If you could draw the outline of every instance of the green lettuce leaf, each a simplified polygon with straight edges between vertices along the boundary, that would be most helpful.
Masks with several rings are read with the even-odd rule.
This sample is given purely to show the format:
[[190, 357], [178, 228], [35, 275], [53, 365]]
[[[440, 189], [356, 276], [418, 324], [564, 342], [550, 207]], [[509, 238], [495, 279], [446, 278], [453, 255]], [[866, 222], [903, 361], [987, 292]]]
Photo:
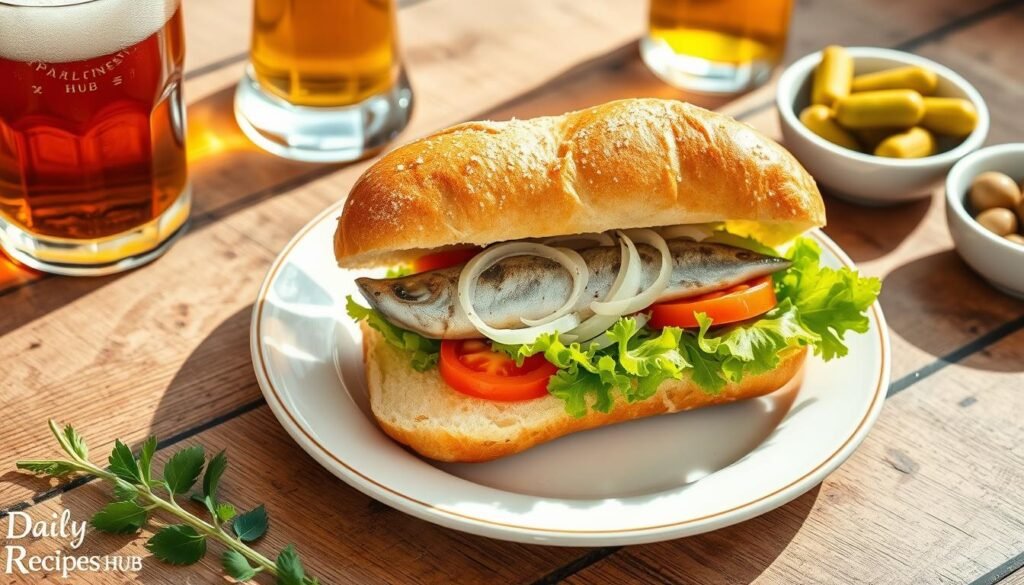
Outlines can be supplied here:
[[495, 349], [506, 352], [520, 363], [532, 355], [543, 354], [545, 359], [560, 369], [549, 383], [548, 389], [551, 394], [565, 401], [567, 413], [580, 418], [591, 409], [606, 413], [611, 409], [616, 394], [621, 395], [628, 403], [650, 398], [662, 382], [668, 379], [680, 379], [689, 364], [680, 351], [679, 339], [683, 331], [677, 328], [666, 328], [659, 332], [639, 326], [635, 318], [623, 317], [605, 333], [614, 343], [600, 350], [595, 343], [584, 349], [579, 343], [564, 344], [557, 334], [543, 334], [531, 344], [518, 345], [492, 344]]
[[408, 353], [413, 368], [420, 372], [428, 370], [435, 366], [439, 358], [440, 344], [438, 340], [429, 339], [391, 324], [380, 313], [373, 309], [360, 305], [349, 295], [346, 300], [346, 310], [349, 316], [357, 322], [365, 320], [369, 326], [381, 333], [388, 343]]
[[386, 278], [400, 278], [409, 275], [413, 273], [411, 265], [406, 264], [398, 264], [388, 268], [385, 275]]
[[780, 302], [788, 300], [795, 307], [799, 324], [821, 338], [813, 344], [816, 354], [827, 360], [847, 355], [848, 350], [843, 341], [845, 332], [850, 331], [861, 333], [866, 332], [870, 324], [865, 310], [878, 298], [881, 287], [881, 280], [871, 277], [860, 277], [856, 272], [844, 267], [839, 270], [820, 266], [820, 247], [810, 239], [802, 238], [796, 241], [786, 255], [794, 264], [776, 279], [776, 290]]
[[703, 241], [705, 242], [722, 244], [749, 250], [762, 254], [773, 256], [778, 256], [778, 252], [773, 248], [762, 243], [750, 236], [741, 236], [722, 230], [712, 231], [712, 235]]
[[725, 327], [712, 331], [712, 320], [703, 313], [696, 314], [700, 329], [696, 334], [685, 332], [681, 341], [687, 356], [693, 364], [694, 371], [691, 375], [696, 383], [708, 392], [718, 392], [728, 382], [740, 382], [744, 376], [764, 373], [777, 367], [783, 351], [789, 348], [816, 344], [820, 338], [813, 332], [803, 327], [799, 321], [795, 307], [787, 299], [761, 318], [745, 324]]

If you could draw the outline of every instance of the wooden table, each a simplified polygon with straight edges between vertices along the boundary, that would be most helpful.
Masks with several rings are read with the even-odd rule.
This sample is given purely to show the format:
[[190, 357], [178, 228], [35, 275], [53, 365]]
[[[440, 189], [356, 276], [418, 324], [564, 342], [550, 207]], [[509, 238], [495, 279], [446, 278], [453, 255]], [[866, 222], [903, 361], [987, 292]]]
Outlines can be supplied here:
[[[576, 549], [511, 544], [450, 531], [401, 514], [358, 493], [314, 463], [283, 431], [260, 396], [249, 357], [248, 330], [252, 300], [268, 265], [291, 236], [319, 210], [343, 197], [368, 162], [342, 167], [292, 163], [263, 153], [244, 140], [231, 116], [232, 96], [247, 54], [249, 0], [186, 0], [189, 148], [196, 203], [191, 231], [164, 257], [143, 269], [107, 278], [79, 279], [42, 276], [5, 263], [0, 271], [0, 406], [0, 510], [24, 510], [40, 520], [63, 508], [84, 519], [105, 503], [107, 490], [97, 482], [52, 483], [13, 472], [14, 460], [57, 454], [44, 422], [49, 417], [76, 424], [101, 454], [120, 436], [135, 449], [150, 432], [162, 436], [158, 458], [186, 444], [201, 443], [211, 450], [227, 447], [233, 464], [223, 487], [235, 502], [266, 502], [273, 526], [259, 548], [270, 552], [296, 542], [310, 571], [331, 583], [657, 582], [886, 583], [1024, 583], [1024, 304], [989, 288], [959, 260], [946, 228], [940, 190], [924, 201], [886, 209], [859, 208], [827, 196], [830, 234], [867, 272], [885, 278], [881, 304], [892, 328], [894, 381], [880, 421], [857, 453], [819, 487], [763, 517], [705, 535], [645, 546]], [[637, 58], [637, 39], [644, 29], [644, 3], [618, 0], [428, 0], [406, 3], [399, 18], [402, 42], [418, 105], [402, 141], [466, 119], [553, 114], [627, 96], [673, 97], [720, 109], [777, 138], [772, 85], [730, 101], [684, 95], [656, 81]], [[991, 144], [1024, 139], [1023, 1], [804, 0], [798, 3], [788, 53], [789, 61], [829, 43], [893, 47], [918, 53], [953, 67], [979, 88], [992, 109]], [[72, 579], [79, 583], [222, 583], [216, 554], [183, 570], [146, 558], [141, 573], [103, 573]], [[78, 554], [143, 554], [142, 539], [90, 533]], [[61, 543], [45, 538], [32, 542], [32, 550], [53, 552]]]

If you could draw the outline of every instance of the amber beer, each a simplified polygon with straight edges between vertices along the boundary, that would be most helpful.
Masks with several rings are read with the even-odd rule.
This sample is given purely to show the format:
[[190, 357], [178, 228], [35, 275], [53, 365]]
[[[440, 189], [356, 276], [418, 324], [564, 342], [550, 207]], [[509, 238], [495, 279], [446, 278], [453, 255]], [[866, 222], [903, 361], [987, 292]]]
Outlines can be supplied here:
[[251, 53], [251, 61], [258, 81], [263, 88], [295, 105], [328, 107], [352, 105], [387, 90], [394, 83], [398, 70], [398, 63], [395, 36], [395, 11], [393, 3], [387, 0], [256, 0]]
[[785, 47], [793, 0], [650, 0], [649, 31], [641, 46], [644, 59], [659, 76], [679, 87], [717, 93], [727, 93], [748, 89], [766, 81], [772, 69], [781, 62]]
[[355, 160], [379, 150], [406, 125], [412, 107], [412, 93], [402, 69], [398, 50], [395, 0], [254, 0], [254, 21], [249, 65], [235, 95], [235, 115], [241, 129], [253, 142], [272, 153], [292, 159], [314, 162], [341, 162]]
[[184, 55], [181, 12], [177, 0], [0, 0], [0, 113], [0, 241], [12, 256], [39, 269], [70, 274], [91, 274], [117, 271], [151, 259], [186, 220], [189, 206], [180, 79]]

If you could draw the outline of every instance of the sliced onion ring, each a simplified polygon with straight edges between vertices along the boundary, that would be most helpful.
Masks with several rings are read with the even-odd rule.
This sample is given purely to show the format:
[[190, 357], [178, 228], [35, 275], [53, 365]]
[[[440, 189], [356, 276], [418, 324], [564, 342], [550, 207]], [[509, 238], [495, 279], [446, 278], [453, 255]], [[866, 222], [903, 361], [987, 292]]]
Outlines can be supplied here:
[[[614, 315], [619, 316], [637, 312], [653, 304], [661, 294], [668, 286], [673, 264], [669, 248], [665, 240], [652, 229], [637, 229], [627, 232], [627, 236], [634, 241], [647, 244], [657, 249], [661, 255], [661, 265], [658, 276], [648, 289], [631, 297], [607, 302], [596, 301], [590, 304], [591, 311], [599, 315]], [[642, 261], [637, 253], [636, 263], [639, 267]]]
[[[621, 254], [621, 260], [618, 273], [608, 293], [602, 301], [608, 302], [631, 297], [637, 294], [642, 284], [642, 267], [639, 255], [631, 240], [621, 230], [616, 232], [619, 239]], [[604, 315], [594, 314], [569, 333], [587, 341], [592, 340], [604, 334], [618, 319], [620, 315]]]
[[709, 237], [714, 233], [711, 229], [703, 225], [694, 224], [688, 225], [679, 225], [664, 227], [658, 230], [661, 236], [667, 240], [684, 238], [699, 242]]
[[580, 254], [573, 249], [558, 247], [551, 250], [563, 252], [572, 262], [575, 266], [575, 271], [565, 265], [573, 279], [573, 290], [570, 294], [570, 298], [555, 312], [541, 319], [536, 320], [521, 318], [522, 322], [528, 326], [539, 326], [555, 320], [567, 314], [574, 309], [579, 299], [585, 292], [586, 285], [589, 281], [589, 268]]
[[613, 238], [606, 233], [585, 233], [583, 234], [577, 234], [551, 237], [542, 241], [543, 244], [548, 245], [560, 244], [559, 246], [576, 250], [594, 247], [590, 244], [595, 242], [600, 246], [614, 246], [615, 242]]
[[[579, 318], [575, 314], [569, 313], [585, 290], [589, 277], [589, 271], [581, 256], [574, 251], [563, 248], [555, 248], [537, 243], [513, 242], [493, 246], [474, 257], [466, 265], [461, 272], [457, 289], [459, 307], [478, 331], [485, 336], [500, 343], [513, 344], [532, 343], [540, 334], [571, 330], [579, 324]], [[534, 255], [544, 257], [559, 263], [567, 269], [573, 279], [573, 289], [567, 302], [552, 314], [546, 317], [543, 324], [517, 329], [503, 329], [492, 327], [483, 321], [472, 306], [473, 293], [480, 274], [499, 261], [506, 258], [520, 255]]]

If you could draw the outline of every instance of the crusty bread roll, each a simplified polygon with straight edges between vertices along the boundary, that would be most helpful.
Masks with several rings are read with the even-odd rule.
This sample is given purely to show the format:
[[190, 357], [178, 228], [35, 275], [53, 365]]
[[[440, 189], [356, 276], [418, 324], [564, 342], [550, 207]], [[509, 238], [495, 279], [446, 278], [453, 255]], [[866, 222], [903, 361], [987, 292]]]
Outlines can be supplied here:
[[629, 404], [618, 395], [608, 415], [593, 411], [579, 419], [565, 412], [565, 402], [553, 396], [514, 402], [493, 401], [472, 397], [453, 390], [442, 379], [436, 368], [425, 372], [417, 372], [411, 367], [408, 355], [387, 343], [379, 333], [363, 324], [363, 344], [371, 410], [383, 430], [395, 440], [432, 459], [447, 461], [478, 462], [513, 454], [570, 433], [630, 420], [762, 396], [782, 387], [799, 374], [806, 356], [806, 349], [794, 349], [784, 355], [776, 369], [764, 374], [746, 377], [738, 384], [729, 384], [718, 394], [709, 394], [687, 379], [664, 381], [653, 398]]
[[355, 184], [347, 200], [335, 238], [335, 254], [340, 266], [353, 267], [393, 264], [422, 254], [423, 250], [458, 244], [487, 244], [498, 241], [620, 229], [728, 220], [731, 231], [750, 233], [771, 244], [825, 223], [824, 206], [814, 181], [786, 150], [750, 127], [725, 116], [674, 100], [636, 99], [613, 102], [560, 116], [502, 122], [473, 122], [459, 125], [395, 149], [367, 170]]

